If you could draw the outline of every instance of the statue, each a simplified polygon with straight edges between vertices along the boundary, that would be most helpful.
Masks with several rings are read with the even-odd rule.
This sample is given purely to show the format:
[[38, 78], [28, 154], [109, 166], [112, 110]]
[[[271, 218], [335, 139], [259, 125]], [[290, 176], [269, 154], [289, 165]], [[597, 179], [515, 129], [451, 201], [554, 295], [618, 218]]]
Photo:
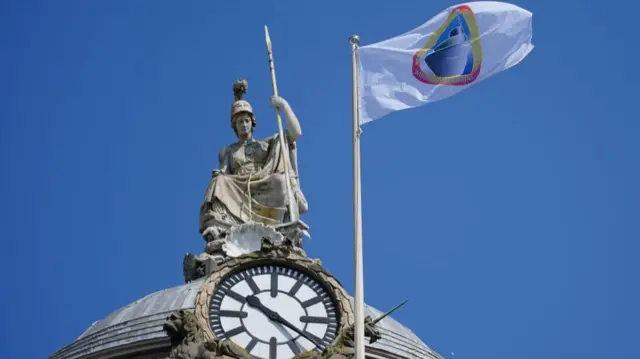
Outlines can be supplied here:
[[207, 340], [203, 330], [193, 313], [189, 311], [182, 310], [170, 314], [166, 319], [163, 329], [169, 337], [171, 342], [171, 349], [168, 357], [163, 359], [248, 359], [252, 358], [246, 351], [229, 340], [219, 340], [215, 339]]
[[[286, 126], [282, 142], [278, 133], [265, 139], [254, 139], [253, 130], [257, 123], [256, 117], [249, 102], [243, 99], [248, 87], [247, 80], [239, 80], [233, 86], [234, 102], [231, 108], [231, 127], [239, 141], [222, 148], [218, 154], [219, 168], [212, 171], [212, 177], [206, 190], [204, 200], [200, 209], [199, 231], [211, 247], [219, 248], [221, 240], [231, 227], [247, 223], [260, 223], [266, 226], [275, 227], [289, 223], [299, 223], [299, 215], [307, 211], [308, 204], [300, 188], [297, 167], [296, 142], [302, 133], [298, 119], [285, 99], [278, 96], [272, 96], [270, 105], [285, 114]], [[286, 151], [281, 150], [284, 141]], [[287, 176], [290, 184], [286, 183]]]
[[[364, 320], [364, 331], [365, 337], [369, 337], [369, 344], [372, 344], [382, 338], [381, 334], [377, 328], [376, 325], [379, 320], [375, 321], [373, 319], [371, 316], [366, 316]], [[353, 348], [355, 345], [354, 331], [355, 331], [354, 325], [350, 325], [340, 335], [337, 340], [337, 345], [339, 346]]]

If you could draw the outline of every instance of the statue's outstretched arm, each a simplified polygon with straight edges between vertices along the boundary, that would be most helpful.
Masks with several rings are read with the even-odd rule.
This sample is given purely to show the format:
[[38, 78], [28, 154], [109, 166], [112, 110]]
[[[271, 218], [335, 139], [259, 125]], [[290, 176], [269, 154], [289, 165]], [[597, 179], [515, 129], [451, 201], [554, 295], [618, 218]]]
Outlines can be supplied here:
[[288, 133], [288, 138], [290, 142], [295, 142], [302, 134], [302, 132], [299, 121], [297, 117], [286, 100], [279, 96], [272, 96], [271, 101], [272, 106], [279, 109], [284, 115], [286, 123], [286, 129]]

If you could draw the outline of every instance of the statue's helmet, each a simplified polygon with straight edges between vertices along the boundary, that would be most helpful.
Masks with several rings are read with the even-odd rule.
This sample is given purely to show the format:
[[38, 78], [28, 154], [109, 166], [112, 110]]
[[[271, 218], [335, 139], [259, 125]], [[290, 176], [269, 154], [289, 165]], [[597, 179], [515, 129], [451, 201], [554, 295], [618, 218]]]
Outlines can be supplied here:
[[247, 113], [251, 116], [252, 122], [252, 127], [255, 127], [257, 123], [253, 111], [251, 104], [247, 101], [243, 99], [244, 95], [248, 89], [248, 84], [247, 80], [238, 80], [234, 83], [233, 88], [234, 98], [234, 102], [231, 107], [231, 126], [235, 133], [236, 131], [235, 120], [235, 116], [240, 113]]
[[243, 112], [247, 112], [253, 115], [253, 111], [251, 106], [249, 102], [245, 100], [238, 100], [233, 103], [231, 111], [231, 117], [232, 117], [239, 113]]

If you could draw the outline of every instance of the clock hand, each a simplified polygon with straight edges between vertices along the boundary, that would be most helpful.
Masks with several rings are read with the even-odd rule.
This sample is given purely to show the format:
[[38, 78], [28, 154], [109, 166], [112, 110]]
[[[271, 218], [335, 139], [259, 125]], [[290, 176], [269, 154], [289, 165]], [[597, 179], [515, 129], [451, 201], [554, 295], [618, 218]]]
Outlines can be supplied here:
[[272, 320], [277, 320], [275, 319], [280, 316], [275, 312], [271, 310], [262, 304], [259, 298], [253, 295], [245, 297], [247, 303], [251, 306], [259, 310], [268, 317]]
[[312, 343], [317, 347], [320, 349], [324, 349], [322, 344], [317, 342], [314, 338], [310, 337], [307, 333], [301, 330], [278, 315], [278, 319], [276, 321], [288, 327], [306, 339]]
[[310, 337], [307, 333], [301, 330], [285, 319], [276, 312], [270, 309], [263, 305], [258, 297], [252, 295], [245, 298], [247, 303], [251, 306], [259, 310], [264, 314], [270, 319], [281, 324], [289, 328], [297, 333], [312, 343], [320, 349], [324, 348], [322, 344], [317, 342], [314, 338]]

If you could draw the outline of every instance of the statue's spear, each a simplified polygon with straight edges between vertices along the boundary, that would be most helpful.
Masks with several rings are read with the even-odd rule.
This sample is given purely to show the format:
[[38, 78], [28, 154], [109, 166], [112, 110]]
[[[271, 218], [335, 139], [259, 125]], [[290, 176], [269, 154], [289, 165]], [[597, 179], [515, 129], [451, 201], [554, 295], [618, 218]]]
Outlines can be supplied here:
[[[289, 159], [288, 152], [285, 146], [285, 142], [281, 117], [279, 109], [276, 108], [276, 114], [280, 144], [284, 161], [285, 178], [288, 200], [288, 209], [290, 217], [290, 221], [293, 221], [297, 220], [297, 214], [293, 210], [293, 199], [288, 196], [292, 195], [289, 173]], [[272, 48], [272, 44], [268, 29], [268, 28], [265, 24], [265, 37], [269, 60], [269, 64], [272, 83], [272, 87], [274, 96], [278, 95], [275, 71]]]
[[374, 320], [373, 321], [374, 326], [375, 325], [386, 317], [390, 315], [395, 311], [401, 307], [408, 302], [408, 299], [397, 305], [379, 317]]

